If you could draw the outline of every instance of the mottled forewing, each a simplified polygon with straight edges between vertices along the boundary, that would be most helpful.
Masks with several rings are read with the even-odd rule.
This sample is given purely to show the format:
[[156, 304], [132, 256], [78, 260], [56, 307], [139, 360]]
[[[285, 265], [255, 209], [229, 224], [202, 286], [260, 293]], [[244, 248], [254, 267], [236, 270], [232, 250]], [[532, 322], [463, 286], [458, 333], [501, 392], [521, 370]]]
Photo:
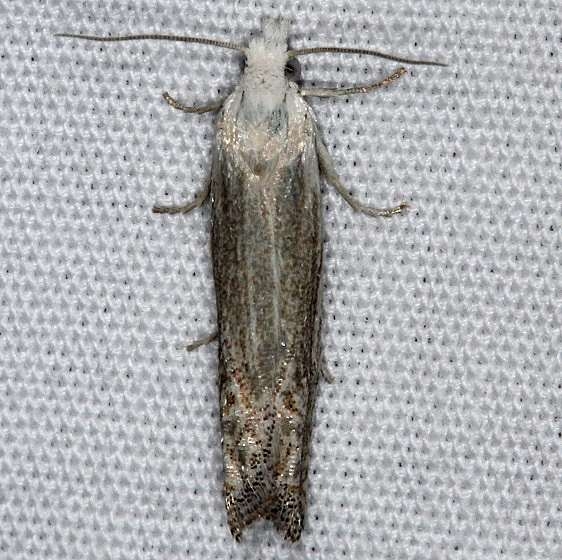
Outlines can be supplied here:
[[318, 375], [319, 349], [318, 333], [319, 329], [318, 300], [322, 245], [319, 174], [315, 148], [316, 128], [311, 110], [292, 89], [281, 114], [270, 123], [271, 133], [257, 134], [238, 118], [239, 99], [235, 94], [227, 101], [219, 120], [217, 146], [213, 160], [212, 198], [213, 202], [212, 247], [219, 331], [220, 404], [225, 476], [225, 493], [228, 519], [233, 534], [238, 537], [245, 526], [258, 517], [270, 518], [286, 536], [294, 540], [300, 535], [305, 507], [305, 489], [312, 412]]

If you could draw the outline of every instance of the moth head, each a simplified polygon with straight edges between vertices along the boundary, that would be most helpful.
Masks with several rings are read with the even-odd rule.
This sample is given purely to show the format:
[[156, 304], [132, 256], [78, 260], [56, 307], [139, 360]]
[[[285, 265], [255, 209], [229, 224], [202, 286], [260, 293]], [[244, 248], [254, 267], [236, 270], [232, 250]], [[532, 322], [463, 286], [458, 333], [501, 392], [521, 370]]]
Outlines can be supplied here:
[[281, 19], [269, 19], [265, 21], [261, 35], [251, 40], [248, 46], [244, 51], [244, 80], [248, 88], [253, 87], [259, 90], [282, 86], [285, 81], [285, 68], [288, 61], [288, 48], [287, 44], [288, 32], [288, 22]]

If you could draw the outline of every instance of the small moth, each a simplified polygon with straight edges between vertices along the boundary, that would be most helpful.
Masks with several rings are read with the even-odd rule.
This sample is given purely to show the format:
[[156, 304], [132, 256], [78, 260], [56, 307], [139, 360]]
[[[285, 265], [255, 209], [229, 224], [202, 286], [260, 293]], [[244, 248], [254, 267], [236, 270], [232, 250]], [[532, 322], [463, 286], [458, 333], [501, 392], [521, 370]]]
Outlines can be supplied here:
[[270, 520], [286, 539], [297, 541], [302, 533], [305, 511], [309, 448], [317, 382], [321, 372], [320, 315], [320, 286], [322, 255], [322, 217], [320, 182], [322, 175], [354, 210], [375, 217], [389, 217], [406, 211], [406, 203], [390, 208], [375, 208], [363, 205], [350, 195], [340, 180], [321, 136], [312, 110], [304, 98], [312, 96], [329, 97], [371, 92], [392, 83], [407, 72], [402, 66], [383, 79], [367, 85], [338, 89], [302, 87], [297, 56], [328, 52], [372, 55], [403, 63], [445, 66], [438, 62], [410, 60], [370, 50], [355, 48], [319, 47], [289, 50], [287, 22], [267, 19], [261, 36], [251, 40], [248, 46], [203, 38], [149, 34], [109, 37], [63, 34], [59, 36], [100, 41], [116, 41], [153, 39], [205, 44], [240, 51], [246, 63], [240, 83], [223, 102], [196, 107], [186, 106], [165, 92], [164, 99], [174, 108], [187, 113], [218, 111], [217, 130], [209, 183], [192, 202], [178, 206], [155, 206], [154, 213], [188, 213], [212, 198], [212, 256], [219, 332], [187, 347], [191, 350], [218, 337], [220, 408], [224, 469], [224, 495], [228, 523], [233, 536], [239, 540], [245, 527], [260, 517]]

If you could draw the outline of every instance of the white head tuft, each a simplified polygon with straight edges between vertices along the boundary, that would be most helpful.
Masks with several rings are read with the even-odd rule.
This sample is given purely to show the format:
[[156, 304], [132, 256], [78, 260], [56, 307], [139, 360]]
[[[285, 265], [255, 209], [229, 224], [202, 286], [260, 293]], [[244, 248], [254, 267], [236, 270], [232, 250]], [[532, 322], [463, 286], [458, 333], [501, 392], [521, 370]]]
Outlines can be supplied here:
[[252, 40], [245, 50], [246, 60], [246, 66], [241, 83], [244, 91], [245, 101], [248, 105], [247, 110], [252, 105], [256, 108], [255, 112], [264, 117], [274, 111], [283, 100], [287, 84], [285, 73], [288, 49], [287, 45], [288, 27], [288, 22], [281, 19], [270, 19], [265, 22], [262, 35]]

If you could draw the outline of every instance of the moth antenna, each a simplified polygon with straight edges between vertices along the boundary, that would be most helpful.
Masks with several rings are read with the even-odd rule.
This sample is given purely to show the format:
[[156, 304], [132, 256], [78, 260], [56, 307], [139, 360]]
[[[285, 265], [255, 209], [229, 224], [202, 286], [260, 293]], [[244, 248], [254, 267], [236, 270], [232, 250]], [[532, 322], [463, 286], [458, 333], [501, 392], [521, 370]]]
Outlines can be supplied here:
[[439, 66], [445, 67], [448, 66], [446, 63], [435, 61], [415, 60], [401, 57], [373, 50], [358, 48], [332, 47], [310, 47], [312, 48], [307, 48], [291, 50], [288, 53], [288, 58], [293, 58], [302, 55], [324, 53], [339, 53], [358, 54], [374, 56], [406, 64], [418, 65]]
[[235, 43], [210, 39], [187, 36], [181, 36], [166, 34], [140, 34], [121, 36], [105, 36], [85, 35], [69, 33], [56, 33], [56, 37], [74, 38], [92, 41], [107, 42], [112, 42], [134, 40], [153, 40], [172, 41], [203, 44], [235, 50], [244, 51], [244, 47]]

